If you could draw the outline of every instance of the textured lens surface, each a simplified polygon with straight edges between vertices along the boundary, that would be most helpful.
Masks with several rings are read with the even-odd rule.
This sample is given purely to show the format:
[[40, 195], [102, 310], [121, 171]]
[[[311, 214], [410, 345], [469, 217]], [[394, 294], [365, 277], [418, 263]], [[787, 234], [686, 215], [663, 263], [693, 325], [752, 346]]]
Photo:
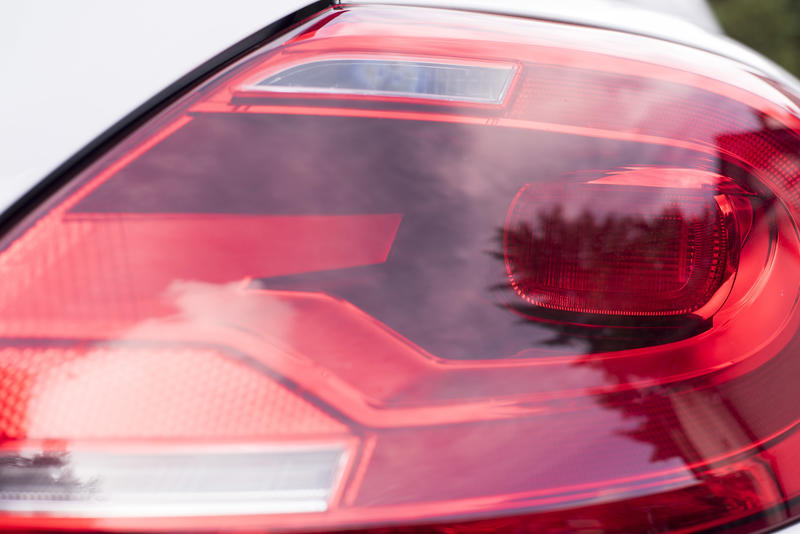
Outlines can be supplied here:
[[521, 297], [532, 305], [552, 309], [602, 315], [660, 316], [687, 314], [705, 305], [719, 288], [730, 267], [728, 228], [711, 190], [671, 189], [648, 187], [579, 184], [572, 186], [526, 186], [517, 196], [511, 208], [504, 238], [504, 254], [512, 286]]

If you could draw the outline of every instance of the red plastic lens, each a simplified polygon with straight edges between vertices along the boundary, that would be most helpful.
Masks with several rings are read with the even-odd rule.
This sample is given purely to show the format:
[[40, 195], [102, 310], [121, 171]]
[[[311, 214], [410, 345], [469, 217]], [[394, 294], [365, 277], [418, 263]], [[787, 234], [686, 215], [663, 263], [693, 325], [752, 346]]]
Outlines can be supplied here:
[[[740, 245], [727, 200], [722, 196], [715, 198], [713, 190], [582, 184], [569, 185], [525, 186], [516, 197], [510, 211], [504, 238], [504, 253], [511, 286], [526, 302], [538, 307], [587, 314], [631, 316], [667, 316], [688, 315], [706, 306], [736, 269], [737, 252]], [[728, 295], [716, 297], [716, 309]], [[727, 218], [720, 203], [727, 209]]]
[[359, 6], [327, 9], [212, 76], [72, 177], [2, 236], [0, 250], [0, 528], [98, 530], [429, 530], [446, 532], [689, 531], [736, 526], [749, 530], [779, 525], [798, 516], [800, 416], [795, 378], [800, 372], [800, 239], [797, 231], [800, 121], [794, 94], [729, 60], [683, 46], [618, 32], [492, 15], [406, 7]]

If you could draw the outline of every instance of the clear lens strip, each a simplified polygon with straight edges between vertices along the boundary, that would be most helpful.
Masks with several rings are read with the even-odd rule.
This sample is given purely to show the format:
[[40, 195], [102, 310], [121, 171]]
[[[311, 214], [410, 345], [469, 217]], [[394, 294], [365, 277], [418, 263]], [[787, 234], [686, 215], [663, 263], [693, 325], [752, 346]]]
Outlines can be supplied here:
[[88, 451], [63, 453], [36, 451], [0, 453], [0, 509], [7, 512], [52, 513], [64, 516], [153, 517], [244, 514], [270, 514], [322, 512], [328, 509], [330, 499], [341, 478], [348, 451], [344, 444], [316, 446], [305, 445], [250, 448], [225, 452], [203, 450], [160, 453], [115, 453]]
[[243, 89], [250, 91], [293, 93], [342, 94], [421, 98], [460, 102], [470, 102], [498, 105], [502, 103], [514, 76], [516, 67], [512, 65], [480, 65], [452, 64], [416, 61], [365, 59], [330, 59], [294, 66], [266, 78]]

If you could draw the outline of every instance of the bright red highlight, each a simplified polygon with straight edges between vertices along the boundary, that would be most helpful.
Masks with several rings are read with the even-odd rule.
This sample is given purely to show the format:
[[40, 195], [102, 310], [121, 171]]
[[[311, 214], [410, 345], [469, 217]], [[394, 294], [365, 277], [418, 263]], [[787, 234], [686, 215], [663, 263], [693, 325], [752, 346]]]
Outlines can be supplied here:
[[118, 245], [126, 250], [129, 265], [136, 271], [155, 278], [160, 272], [167, 282], [175, 277], [218, 282], [237, 280], [256, 272], [266, 276], [277, 276], [382, 263], [386, 260], [402, 217], [398, 214], [318, 216], [312, 215], [288, 216], [241, 216], [222, 214], [81, 214], [69, 214], [64, 220], [66, 226], [82, 227], [88, 239], [109, 242], [112, 235], [119, 235], [124, 241]]

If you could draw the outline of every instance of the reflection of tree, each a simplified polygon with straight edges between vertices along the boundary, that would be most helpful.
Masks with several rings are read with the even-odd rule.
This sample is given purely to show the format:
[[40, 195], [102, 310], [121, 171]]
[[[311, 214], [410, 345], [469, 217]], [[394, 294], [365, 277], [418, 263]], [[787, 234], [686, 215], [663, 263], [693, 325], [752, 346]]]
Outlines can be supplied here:
[[[582, 293], [581, 300], [603, 307], [603, 300], [607, 300], [609, 291], [623, 291], [632, 286], [642, 286], [642, 277], [647, 277], [648, 271], [661, 274], [672, 266], [663, 252], [673, 252], [671, 245], [679, 241], [683, 214], [677, 206], [669, 207], [650, 219], [639, 215], [606, 214], [602, 219], [586, 208], [573, 219], [566, 218], [561, 204], [551, 208], [537, 211], [535, 224], [520, 222], [515, 227], [506, 229], [504, 251], [521, 289], [533, 291], [552, 283], [546, 278], [552, 275], [555, 264], [559, 272], [568, 276], [571, 290]], [[653, 287], [661, 291], [680, 288], [682, 273], [674, 273], [673, 287]], [[627, 258], [636, 260], [635, 268], [627, 269], [614, 268]], [[665, 277], [659, 276], [655, 281], [663, 281]]]
[[0, 455], [0, 495], [12, 496], [17, 495], [34, 495], [38, 498], [47, 501], [56, 500], [61, 501], [77, 499], [81, 500], [90, 499], [97, 492], [97, 481], [82, 480], [75, 472], [72, 463], [70, 454], [65, 452], [41, 452], [30, 455], [16, 454]]
[[[573, 218], [568, 218], [562, 206], [557, 205], [534, 212], [531, 222], [523, 220], [496, 233], [496, 239], [504, 251], [491, 253], [495, 258], [506, 263], [509, 272], [508, 281], [491, 289], [508, 291], [513, 297], [506, 299], [506, 307], [555, 332], [555, 336], [545, 342], [551, 345], [567, 345], [578, 341], [587, 343], [592, 353], [665, 343], [693, 335], [703, 328], [702, 322], [692, 317], [676, 319], [559, 311], [548, 307], [548, 301], [576, 295], [590, 308], [602, 308], [611, 298], [627, 298], [624, 292], [637, 287], [642, 293], [640, 299], [647, 300], [662, 292], [679, 289], [686, 282], [687, 276], [679, 263], [669, 256], [676, 251], [672, 245], [681, 239], [681, 226], [687, 216], [674, 204], [649, 217], [638, 214], [618, 215], [611, 212], [599, 217], [586, 208]], [[569, 288], [559, 296], [557, 275], [568, 277]], [[634, 258], [636, 268], [619, 268], [619, 263], [629, 258]], [[519, 291], [525, 298], [515, 298]]]

